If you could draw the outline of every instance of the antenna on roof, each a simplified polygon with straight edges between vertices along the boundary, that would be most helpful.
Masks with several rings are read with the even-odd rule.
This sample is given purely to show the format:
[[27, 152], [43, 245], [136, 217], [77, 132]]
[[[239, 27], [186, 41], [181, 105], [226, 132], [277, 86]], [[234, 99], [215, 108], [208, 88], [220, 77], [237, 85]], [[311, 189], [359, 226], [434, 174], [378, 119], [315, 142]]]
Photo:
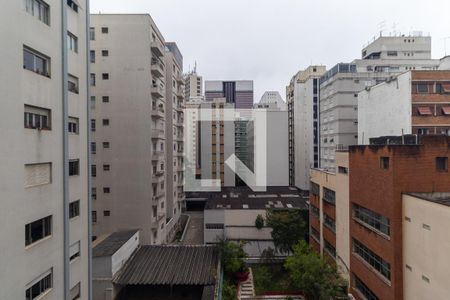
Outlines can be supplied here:
[[196, 73], [197, 62], [195, 61], [194, 69], [194, 73]]

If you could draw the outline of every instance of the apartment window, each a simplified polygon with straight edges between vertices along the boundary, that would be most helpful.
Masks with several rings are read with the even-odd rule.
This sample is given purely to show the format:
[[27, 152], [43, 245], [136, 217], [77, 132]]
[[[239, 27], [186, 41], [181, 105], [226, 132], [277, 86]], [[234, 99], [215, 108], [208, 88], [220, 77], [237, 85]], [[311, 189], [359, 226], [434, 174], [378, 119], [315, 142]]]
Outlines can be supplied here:
[[76, 1], [74, 0], [67, 0], [67, 4], [73, 11], [78, 12], [78, 6]]
[[26, 10], [28, 13], [44, 23], [48, 25], [49, 25], [49, 20], [50, 20], [49, 16], [50, 10], [49, 5], [43, 1], [39, 0], [26, 0]]
[[91, 119], [91, 131], [96, 131], [96, 120], [95, 119]]
[[108, 142], [103, 142], [103, 148], [107, 149], [110, 148], [110, 143]]
[[96, 165], [91, 165], [91, 175], [92, 177], [96, 177]]
[[71, 133], [78, 134], [79, 132], [79, 118], [69, 117], [68, 124], [68, 132]]
[[314, 227], [310, 227], [310, 236], [313, 237], [319, 244], [320, 238], [320, 234]]
[[356, 204], [352, 204], [352, 217], [358, 221], [362, 223], [367, 227], [374, 230], [382, 233], [388, 236], [390, 235], [390, 220], [380, 214]]
[[110, 193], [110, 187], [105, 187], [104, 186], [103, 191], [105, 194]]
[[430, 131], [426, 128], [418, 128], [417, 131], [418, 135], [427, 135], [429, 132]]
[[444, 172], [448, 171], [448, 157], [436, 157], [436, 170], [440, 172]]
[[108, 210], [104, 210], [103, 214], [106, 218], [106, 216], [110, 216], [110, 211]]
[[67, 32], [67, 45], [68, 49], [76, 53], [78, 52], [78, 40], [76, 36], [69, 32]]
[[332, 231], [335, 232], [336, 230], [335, 220], [331, 218], [331, 217], [326, 214], [324, 214], [324, 225]]
[[79, 92], [79, 82], [78, 78], [74, 76], [69, 74], [68, 77], [68, 90], [71, 92], [78, 94]]
[[329, 203], [334, 205], [335, 203], [335, 191], [332, 190], [325, 187], [323, 187], [323, 200]]
[[51, 118], [51, 110], [43, 108], [26, 105], [24, 107], [24, 128], [43, 130], [41, 129], [47, 130], [51, 130], [50, 122]]
[[398, 54], [398, 52], [396, 51], [387, 51], [387, 56], [397, 56]]
[[52, 234], [52, 216], [49, 216], [35, 221], [31, 223], [25, 225], [25, 246], [31, 245], [32, 244]]
[[315, 195], [318, 196], [320, 196], [320, 186], [317, 184], [313, 182], [310, 182], [310, 192]]
[[109, 73], [102, 73], [102, 79], [105, 80], [109, 80]]
[[91, 198], [94, 200], [98, 199], [97, 198], [97, 188], [93, 187], [91, 189]]
[[25, 164], [25, 187], [31, 187], [40, 185], [49, 184], [51, 183], [51, 174], [52, 164], [48, 162], [48, 163]]
[[109, 119], [103, 119], [102, 122], [103, 126], [109, 126]]
[[379, 300], [379, 298], [368, 288], [366, 284], [360, 280], [357, 276], [353, 274], [353, 278], [354, 288], [356, 290], [366, 298], [364, 299], [371, 300]]
[[353, 253], [359, 257], [372, 267], [376, 271], [381, 275], [390, 281], [390, 264], [357, 240], [353, 239], [352, 247]]
[[102, 26], [101, 31], [103, 34], [107, 34], [109, 31], [108, 27], [103, 27]]
[[95, 40], [95, 29], [94, 27], [90, 27], [89, 32], [89, 37], [91, 41]]
[[102, 56], [105, 57], [109, 56], [109, 50], [102, 50]]
[[75, 159], [73, 160], [69, 160], [69, 176], [72, 176], [79, 175], [79, 159]]
[[91, 96], [90, 99], [90, 107], [91, 109], [95, 109], [96, 103], [96, 98], [95, 96]]
[[95, 63], [95, 50], [90, 50], [90, 63]]
[[109, 103], [109, 96], [102, 96], [102, 102], [105, 103]]
[[380, 167], [383, 169], [388, 169], [389, 167], [389, 157], [380, 157]]
[[81, 297], [80, 282], [74, 286], [74, 287], [70, 289], [70, 299], [73, 300], [81, 299]]
[[39, 298], [44, 294], [51, 289], [53, 285], [52, 275], [52, 270], [50, 270], [40, 276], [37, 280], [30, 284], [28, 286], [26, 290], [26, 300], [31, 300]]
[[80, 256], [80, 241], [79, 241], [75, 243], [71, 245], [70, 244], [69, 250], [69, 254], [70, 262], [72, 262], [77, 258]]
[[222, 223], [206, 223], [205, 226], [206, 229], [224, 229], [224, 224]]
[[91, 154], [96, 154], [96, 142], [91, 142]]
[[69, 206], [69, 218], [73, 218], [79, 216], [80, 214], [80, 200], [76, 200], [76, 201], [70, 203]]
[[338, 166], [338, 173], [344, 174], [348, 174], [348, 168], [340, 166]]
[[311, 214], [317, 218], [321, 217], [320, 216], [320, 212], [319, 208], [318, 208], [314, 205], [311, 204], [310, 206], [310, 210]]
[[336, 250], [334, 246], [326, 240], [324, 238], [324, 249], [328, 254], [334, 258], [336, 258]]
[[92, 222], [95, 223], [97, 222], [97, 212], [96, 211], [92, 211]]
[[95, 86], [96, 84], [96, 77], [94, 73], [90, 73], [90, 86]]
[[104, 164], [103, 166], [103, 170], [106, 171], [110, 171], [110, 165], [108, 164]]
[[420, 93], [427, 93], [429, 92], [428, 88], [428, 84], [424, 83], [426, 84], [419, 84], [421, 83], [417, 84], [417, 92]]
[[50, 77], [50, 59], [49, 57], [42, 54], [25, 46], [23, 48], [23, 68], [44, 76], [49, 77]]

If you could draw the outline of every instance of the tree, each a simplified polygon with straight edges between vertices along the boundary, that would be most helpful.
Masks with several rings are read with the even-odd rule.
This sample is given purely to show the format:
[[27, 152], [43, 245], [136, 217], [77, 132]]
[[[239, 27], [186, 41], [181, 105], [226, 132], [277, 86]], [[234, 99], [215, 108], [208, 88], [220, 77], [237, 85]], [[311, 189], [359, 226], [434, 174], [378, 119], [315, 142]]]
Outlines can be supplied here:
[[288, 272], [293, 286], [303, 292], [308, 299], [315, 300], [328, 300], [340, 296], [345, 296], [345, 292], [343, 288], [346, 284], [345, 280], [339, 276], [336, 266], [329, 263], [315, 251], [311, 249], [305, 241], [300, 241], [293, 249], [293, 254], [287, 258], [284, 265]]
[[272, 228], [271, 235], [275, 246], [277, 250], [285, 253], [292, 252], [294, 246], [302, 239], [306, 236], [306, 224], [300, 210], [268, 210], [266, 216], [266, 225]]
[[226, 275], [231, 275], [237, 272], [242, 272], [246, 269], [244, 259], [248, 256], [243, 249], [244, 243], [240, 242], [240, 243], [224, 240], [218, 241], [218, 246], [221, 257], [222, 266]]
[[258, 230], [262, 229], [264, 225], [264, 219], [262, 215], [258, 214], [255, 220], [255, 225]]

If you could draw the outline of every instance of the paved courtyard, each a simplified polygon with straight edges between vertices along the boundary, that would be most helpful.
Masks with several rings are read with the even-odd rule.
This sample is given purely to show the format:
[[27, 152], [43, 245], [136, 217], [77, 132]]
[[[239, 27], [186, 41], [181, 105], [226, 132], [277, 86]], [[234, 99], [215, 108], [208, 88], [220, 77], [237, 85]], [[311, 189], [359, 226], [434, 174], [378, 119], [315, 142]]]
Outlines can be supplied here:
[[184, 245], [192, 245], [203, 244], [203, 233], [204, 235], [203, 226], [203, 222], [204, 218], [203, 213], [202, 211], [191, 211], [183, 213], [190, 216], [190, 220], [188, 226], [184, 239], [182, 243]]

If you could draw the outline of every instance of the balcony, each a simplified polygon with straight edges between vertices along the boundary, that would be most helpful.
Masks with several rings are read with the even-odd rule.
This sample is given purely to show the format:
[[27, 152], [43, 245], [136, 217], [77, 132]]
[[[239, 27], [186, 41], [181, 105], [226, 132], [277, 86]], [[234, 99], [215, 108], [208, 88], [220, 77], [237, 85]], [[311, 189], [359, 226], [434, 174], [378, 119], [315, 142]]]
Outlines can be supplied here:
[[158, 118], [165, 118], [165, 116], [164, 109], [161, 107], [157, 107], [153, 106], [152, 109], [152, 116]]
[[184, 85], [184, 79], [182, 75], [178, 75], [176, 76], [175, 77], [175, 78], [178, 84]]
[[154, 173], [152, 177], [152, 183], [158, 184], [162, 182], [163, 180], [164, 182], [164, 172], [162, 171], [158, 171]]
[[165, 91], [163, 84], [153, 83], [151, 87], [151, 92], [153, 96], [158, 97], [164, 97]]
[[156, 151], [154, 150], [152, 154], [152, 160], [154, 161], [158, 161], [163, 159], [164, 157], [164, 151]]
[[179, 99], [183, 99], [184, 97], [184, 93], [183, 89], [179, 88], [178, 88], [175, 94], [176, 94], [177, 98]]
[[151, 71], [153, 75], [160, 78], [164, 77], [164, 73], [165, 73], [164, 69], [164, 65], [160, 60], [153, 58], [151, 60]]
[[157, 220], [158, 222], [165, 218], [165, 213], [161, 212], [160, 211], [157, 215]]
[[[174, 137], [174, 141], [181, 142], [185, 141], [184, 140], [183, 136], [182, 135], [180, 136], [178, 135]], [[178, 126], [178, 123], [177, 124]]]
[[162, 129], [152, 129], [152, 139], [165, 139], [165, 131]]
[[156, 56], [161, 57], [164, 55], [164, 47], [161, 42], [157, 39], [156, 39], [151, 42], [151, 50]]

